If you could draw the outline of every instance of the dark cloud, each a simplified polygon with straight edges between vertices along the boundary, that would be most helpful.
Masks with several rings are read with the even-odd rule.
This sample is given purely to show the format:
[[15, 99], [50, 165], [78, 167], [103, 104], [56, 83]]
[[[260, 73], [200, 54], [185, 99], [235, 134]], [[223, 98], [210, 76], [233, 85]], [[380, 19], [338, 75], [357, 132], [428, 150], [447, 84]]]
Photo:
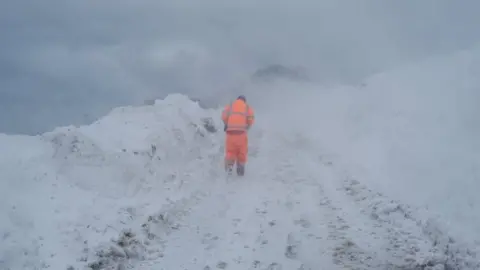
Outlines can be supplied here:
[[0, 119], [0, 132], [32, 133], [47, 130], [59, 125], [84, 122], [105, 113], [113, 106], [142, 103], [145, 99], [162, 96], [171, 92], [191, 93], [197, 97], [210, 97], [234, 87], [237, 81], [252, 74], [256, 69], [271, 64], [303, 66], [309, 71], [309, 75], [321, 81], [333, 81], [352, 82], [372, 73], [432, 54], [446, 53], [471, 46], [480, 36], [478, 28], [480, 17], [474, 12], [480, 9], [480, 2], [471, 0], [459, 2], [445, 1], [347, 1], [339, 0], [317, 1], [199, 1], [110, 0], [98, 1], [42, 1], [24, 0], [20, 1], [3, 1], [0, 6], [0, 105], [2, 112]]

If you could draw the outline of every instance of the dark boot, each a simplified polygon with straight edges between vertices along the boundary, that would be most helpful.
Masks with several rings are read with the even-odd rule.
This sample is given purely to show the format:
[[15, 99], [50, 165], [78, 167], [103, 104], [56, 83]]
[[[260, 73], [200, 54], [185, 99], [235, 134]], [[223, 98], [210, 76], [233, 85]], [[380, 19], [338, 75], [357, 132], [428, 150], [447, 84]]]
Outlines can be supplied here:
[[232, 164], [228, 162], [226, 162], [225, 165], [225, 170], [230, 176], [232, 173], [234, 164]]
[[233, 170], [233, 166], [229, 166], [226, 168], [226, 172], [230, 175], [232, 174]]
[[244, 176], [245, 170], [245, 165], [243, 165], [237, 164], [237, 169], [236, 167], [237, 175], [240, 176]]

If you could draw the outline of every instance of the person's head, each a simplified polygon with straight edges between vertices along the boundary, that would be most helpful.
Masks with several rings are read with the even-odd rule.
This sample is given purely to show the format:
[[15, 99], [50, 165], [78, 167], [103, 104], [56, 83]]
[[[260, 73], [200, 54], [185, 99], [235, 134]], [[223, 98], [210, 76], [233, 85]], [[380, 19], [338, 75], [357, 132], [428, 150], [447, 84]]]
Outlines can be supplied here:
[[237, 99], [244, 100], [242, 101], [246, 102], [246, 97], [244, 95], [240, 95], [240, 97], [239, 95]]

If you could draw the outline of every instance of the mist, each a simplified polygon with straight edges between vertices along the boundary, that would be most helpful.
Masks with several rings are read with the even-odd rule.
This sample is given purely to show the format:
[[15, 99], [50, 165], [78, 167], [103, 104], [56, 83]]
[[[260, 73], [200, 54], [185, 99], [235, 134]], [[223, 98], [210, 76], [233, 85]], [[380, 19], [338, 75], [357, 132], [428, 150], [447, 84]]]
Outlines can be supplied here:
[[300, 67], [306, 70], [310, 79], [321, 84], [355, 84], [374, 74], [432, 56], [446, 54], [472, 47], [480, 38], [479, 2], [474, 0], [458, 2], [438, 0], [418, 1], [271, 1], [197, 1], [109, 0], [98, 2], [52, 0], [47, 2], [26, 1], [5, 1], [0, 4], [0, 101], [0, 132], [30, 134], [48, 131], [56, 126], [89, 123], [117, 106], [144, 104], [145, 99], [161, 98], [170, 93], [178, 92], [213, 102], [220, 96], [234, 96], [242, 91], [241, 85], [258, 69], [271, 64]]

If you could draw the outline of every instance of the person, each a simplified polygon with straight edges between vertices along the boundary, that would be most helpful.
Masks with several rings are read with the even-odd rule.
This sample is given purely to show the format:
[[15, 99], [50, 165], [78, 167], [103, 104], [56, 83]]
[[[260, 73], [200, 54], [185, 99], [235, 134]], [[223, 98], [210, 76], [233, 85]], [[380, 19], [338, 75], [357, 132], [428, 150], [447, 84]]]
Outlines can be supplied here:
[[230, 174], [232, 171], [234, 166], [236, 165], [236, 171], [238, 176], [243, 176], [245, 172], [245, 166], [247, 162], [248, 148], [248, 131], [254, 122], [254, 112], [251, 106], [246, 103], [246, 99], [244, 95], [240, 95], [236, 100], [231, 103], [226, 105], [222, 113], [222, 119], [224, 123], [224, 130], [226, 134], [225, 147], [225, 170]]

